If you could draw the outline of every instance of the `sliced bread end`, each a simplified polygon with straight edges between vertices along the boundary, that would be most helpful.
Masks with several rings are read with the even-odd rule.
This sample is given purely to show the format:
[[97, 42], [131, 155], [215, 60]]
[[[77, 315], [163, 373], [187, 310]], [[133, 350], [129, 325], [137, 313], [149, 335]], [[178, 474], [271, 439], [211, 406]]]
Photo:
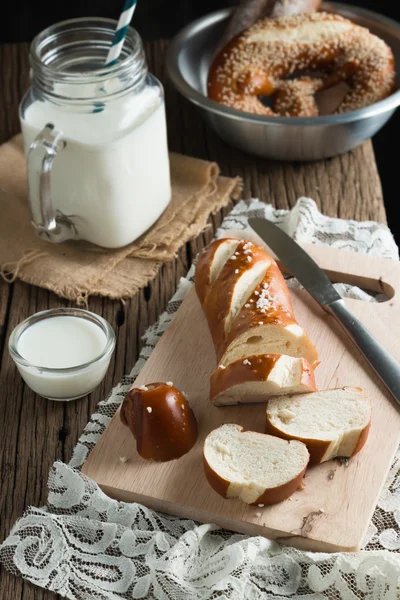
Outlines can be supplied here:
[[238, 498], [246, 503], [255, 505], [260, 504], [269, 505], [277, 503], [289, 497], [300, 487], [305, 470], [309, 461], [309, 454], [305, 445], [297, 441], [288, 442], [275, 437], [250, 431], [245, 432], [241, 426], [234, 424], [225, 424], [211, 432], [207, 437], [204, 444], [203, 454], [205, 474], [210, 485], [216, 492], [225, 498]]
[[286, 317], [284, 312], [279, 316], [280, 322], [276, 322], [277, 315], [273, 313], [256, 314], [247, 319], [241, 318], [236, 321], [228, 339], [228, 344], [221, 355], [218, 351], [218, 360], [223, 364], [228, 364], [249, 355], [268, 354], [283, 354], [295, 357], [304, 357], [311, 365], [314, 370], [319, 364], [318, 353], [303, 328], [290, 318]]
[[317, 464], [338, 457], [352, 457], [360, 451], [366, 442], [371, 424], [371, 402], [361, 388], [351, 387], [344, 387], [335, 389], [303, 394], [295, 394], [269, 400], [266, 412], [266, 433], [280, 437], [287, 440], [298, 440], [306, 444], [310, 454], [310, 464]]
[[305, 359], [276, 354], [261, 354], [238, 360], [226, 366], [220, 365], [211, 376], [210, 385], [210, 398], [214, 405], [220, 406], [244, 403], [265, 402], [271, 397], [282, 394], [295, 393], [303, 393], [316, 390], [315, 377], [312, 367]]

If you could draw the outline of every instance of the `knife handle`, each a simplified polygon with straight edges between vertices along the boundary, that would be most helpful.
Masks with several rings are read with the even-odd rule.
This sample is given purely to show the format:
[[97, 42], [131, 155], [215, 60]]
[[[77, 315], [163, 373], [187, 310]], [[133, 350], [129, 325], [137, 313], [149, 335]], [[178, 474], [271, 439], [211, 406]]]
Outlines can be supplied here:
[[400, 365], [392, 356], [369, 332], [364, 326], [348, 309], [342, 298], [324, 306], [324, 309], [333, 316], [344, 329], [358, 348], [400, 405]]

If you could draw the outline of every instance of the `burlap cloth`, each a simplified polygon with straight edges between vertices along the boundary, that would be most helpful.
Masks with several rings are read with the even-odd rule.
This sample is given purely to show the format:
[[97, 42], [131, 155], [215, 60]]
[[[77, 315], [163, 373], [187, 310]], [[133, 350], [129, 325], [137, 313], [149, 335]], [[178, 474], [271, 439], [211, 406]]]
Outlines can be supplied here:
[[24, 281], [50, 290], [61, 296], [81, 303], [90, 295], [99, 295], [115, 299], [130, 297], [153, 278], [162, 263], [172, 259], [181, 246], [205, 228], [209, 215], [227, 204], [230, 198], [238, 198], [241, 189], [240, 180], [220, 177], [218, 164], [177, 154], [170, 153], [172, 196], [171, 204], [153, 227], [137, 241], [124, 248], [110, 251], [89, 244], [72, 242], [54, 244], [44, 241], [37, 237], [32, 227], [27, 199], [26, 164], [22, 146], [22, 139], [20, 134], [0, 147], [0, 272], [9, 282], [19, 278]]

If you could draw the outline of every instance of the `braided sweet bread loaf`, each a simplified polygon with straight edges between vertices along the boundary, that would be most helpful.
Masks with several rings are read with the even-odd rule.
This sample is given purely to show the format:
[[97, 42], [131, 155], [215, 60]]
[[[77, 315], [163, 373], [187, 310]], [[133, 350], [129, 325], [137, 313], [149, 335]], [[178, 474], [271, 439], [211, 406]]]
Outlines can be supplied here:
[[211, 377], [211, 399], [216, 405], [265, 401], [266, 397], [280, 393], [289, 393], [316, 390], [313, 369], [318, 363], [318, 354], [308, 337], [296, 320], [286, 283], [274, 259], [262, 248], [249, 241], [232, 238], [222, 238], [211, 243], [200, 255], [196, 266], [195, 287], [206, 317], [213, 340], [219, 365], [217, 370]]

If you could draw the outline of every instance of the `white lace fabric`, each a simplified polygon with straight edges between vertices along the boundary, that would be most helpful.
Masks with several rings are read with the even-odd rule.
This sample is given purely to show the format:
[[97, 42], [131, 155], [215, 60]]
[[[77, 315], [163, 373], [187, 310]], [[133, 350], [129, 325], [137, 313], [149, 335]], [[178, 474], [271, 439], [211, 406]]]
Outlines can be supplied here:
[[[30, 507], [14, 526], [9, 536], [0, 547], [0, 561], [11, 572], [72, 600], [117, 600], [140, 599], [174, 600], [209, 599], [257, 600], [294, 598], [301, 600], [397, 600], [400, 596], [400, 452], [396, 456], [369, 527], [362, 552], [327, 554], [298, 551], [261, 537], [251, 537], [226, 531], [211, 525], [156, 513], [139, 504], [118, 502], [106, 496], [93, 481], [81, 474], [80, 468], [117, 409], [140, 370], [171, 321], [191, 285], [192, 269], [155, 325], [146, 332], [140, 357], [131, 373], [114, 388], [108, 398], [100, 403], [78, 442], [69, 465], [59, 462], [54, 464], [49, 477], [49, 493], [46, 506], [41, 508]], [[385, 226], [370, 222], [343, 221], [321, 215], [312, 199], [301, 198], [290, 212], [277, 210], [256, 200], [240, 202], [224, 221], [220, 233], [227, 229], [246, 229], [248, 217], [264, 216], [276, 222], [298, 241], [324, 244], [397, 260], [398, 251], [390, 232]], [[338, 284], [342, 295], [374, 301], [382, 300], [358, 289]]]

